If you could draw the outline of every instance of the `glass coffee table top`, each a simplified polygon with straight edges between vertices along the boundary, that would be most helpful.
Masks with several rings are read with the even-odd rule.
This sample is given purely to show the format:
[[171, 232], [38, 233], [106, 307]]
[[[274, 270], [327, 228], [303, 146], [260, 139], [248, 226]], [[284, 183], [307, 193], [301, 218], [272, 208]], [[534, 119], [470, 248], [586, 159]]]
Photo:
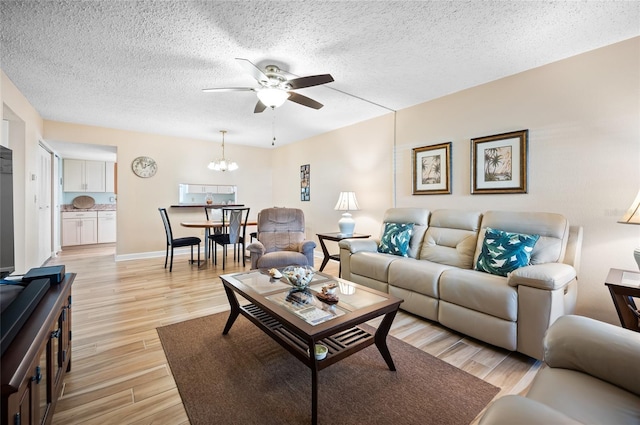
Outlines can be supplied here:
[[[235, 274], [232, 278], [242, 283], [247, 289], [256, 294], [263, 296], [265, 300], [283, 308], [290, 313], [314, 326], [351, 312], [359, 310], [387, 300], [387, 298], [344, 280], [320, 273], [315, 274], [309, 287], [305, 290], [298, 290], [283, 279], [274, 279], [267, 272], [254, 270], [246, 273]], [[336, 295], [340, 298], [337, 304], [329, 304], [318, 299], [316, 295], [321, 292], [322, 287], [332, 282], [337, 285]]]

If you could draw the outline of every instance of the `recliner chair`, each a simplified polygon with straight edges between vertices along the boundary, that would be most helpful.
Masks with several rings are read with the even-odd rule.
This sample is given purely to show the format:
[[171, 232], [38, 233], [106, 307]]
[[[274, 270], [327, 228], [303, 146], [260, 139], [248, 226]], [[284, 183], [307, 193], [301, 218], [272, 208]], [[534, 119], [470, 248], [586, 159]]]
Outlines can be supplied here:
[[304, 214], [302, 210], [291, 208], [268, 208], [259, 212], [257, 218], [257, 240], [247, 247], [251, 257], [251, 269], [259, 269], [278, 268], [293, 265], [305, 265], [314, 266], [313, 253], [316, 246], [314, 241], [306, 240]]
[[640, 333], [585, 317], [573, 315], [559, 317], [547, 331], [544, 341], [544, 360], [546, 364], [536, 375], [526, 396], [510, 395], [499, 398], [490, 405], [480, 421], [479, 425], [546, 424], [640, 424]]

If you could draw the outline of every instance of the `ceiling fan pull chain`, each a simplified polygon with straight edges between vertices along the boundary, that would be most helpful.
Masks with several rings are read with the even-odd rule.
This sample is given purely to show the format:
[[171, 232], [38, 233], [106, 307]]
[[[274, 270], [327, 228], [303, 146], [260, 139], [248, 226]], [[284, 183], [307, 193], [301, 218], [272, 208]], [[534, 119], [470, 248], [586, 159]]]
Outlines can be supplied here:
[[275, 134], [275, 118], [276, 114], [275, 109], [276, 108], [272, 107], [273, 114], [272, 125], [272, 135], [273, 137], [272, 142], [272, 146], [275, 146], [276, 137]]

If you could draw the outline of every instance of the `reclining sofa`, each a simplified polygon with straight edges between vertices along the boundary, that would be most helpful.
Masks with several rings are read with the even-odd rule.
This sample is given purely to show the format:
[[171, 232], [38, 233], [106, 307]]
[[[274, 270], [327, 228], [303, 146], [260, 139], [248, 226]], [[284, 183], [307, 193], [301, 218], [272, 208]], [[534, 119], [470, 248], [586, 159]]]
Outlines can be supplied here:
[[550, 327], [544, 341], [544, 361], [546, 365], [535, 376], [526, 396], [510, 395], [499, 398], [490, 405], [480, 420], [480, 425], [509, 425], [516, 424], [541, 425], [616, 424], [640, 424], [640, 334], [633, 331], [585, 317], [569, 315], [560, 318]]
[[[342, 278], [403, 298], [401, 309], [430, 320], [436, 321], [449, 328], [496, 346], [541, 360], [543, 355], [543, 338], [546, 330], [558, 317], [573, 313], [577, 296], [577, 275], [582, 237], [582, 227], [570, 226], [567, 219], [560, 214], [537, 212], [488, 211], [482, 212], [444, 209], [432, 211], [418, 208], [391, 208], [384, 214], [381, 239], [345, 239], [339, 242]], [[515, 235], [522, 239], [535, 239], [533, 246], [522, 250], [528, 257], [524, 264], [506, 273], [498, 267], [503, 262], [499, 257], [483, 270], [479, 265], [487, 264], [486, 259], [497, 251], [490, 244], [495, 241], [496, 232], [511, 237]], [[384, 230], [405, 229], [404, 235], [395, 234], [395, 242], [401, 246], [410, 226], [411, 230], [405, 253], [389, 251], [389, 235]]]

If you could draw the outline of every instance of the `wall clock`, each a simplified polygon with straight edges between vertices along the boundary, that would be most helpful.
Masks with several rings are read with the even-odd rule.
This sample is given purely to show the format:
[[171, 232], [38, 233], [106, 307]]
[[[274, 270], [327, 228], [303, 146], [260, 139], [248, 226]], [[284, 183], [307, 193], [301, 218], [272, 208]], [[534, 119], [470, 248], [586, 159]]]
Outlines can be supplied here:
[[136, 158], [132, 162], [132, 169], [134, 173], [138, 176], [143, 178], [147, 178], [151, 177], [155, 175], [157, 170], [157, 164], [154, 159], [146, 156], [141, 156]]

